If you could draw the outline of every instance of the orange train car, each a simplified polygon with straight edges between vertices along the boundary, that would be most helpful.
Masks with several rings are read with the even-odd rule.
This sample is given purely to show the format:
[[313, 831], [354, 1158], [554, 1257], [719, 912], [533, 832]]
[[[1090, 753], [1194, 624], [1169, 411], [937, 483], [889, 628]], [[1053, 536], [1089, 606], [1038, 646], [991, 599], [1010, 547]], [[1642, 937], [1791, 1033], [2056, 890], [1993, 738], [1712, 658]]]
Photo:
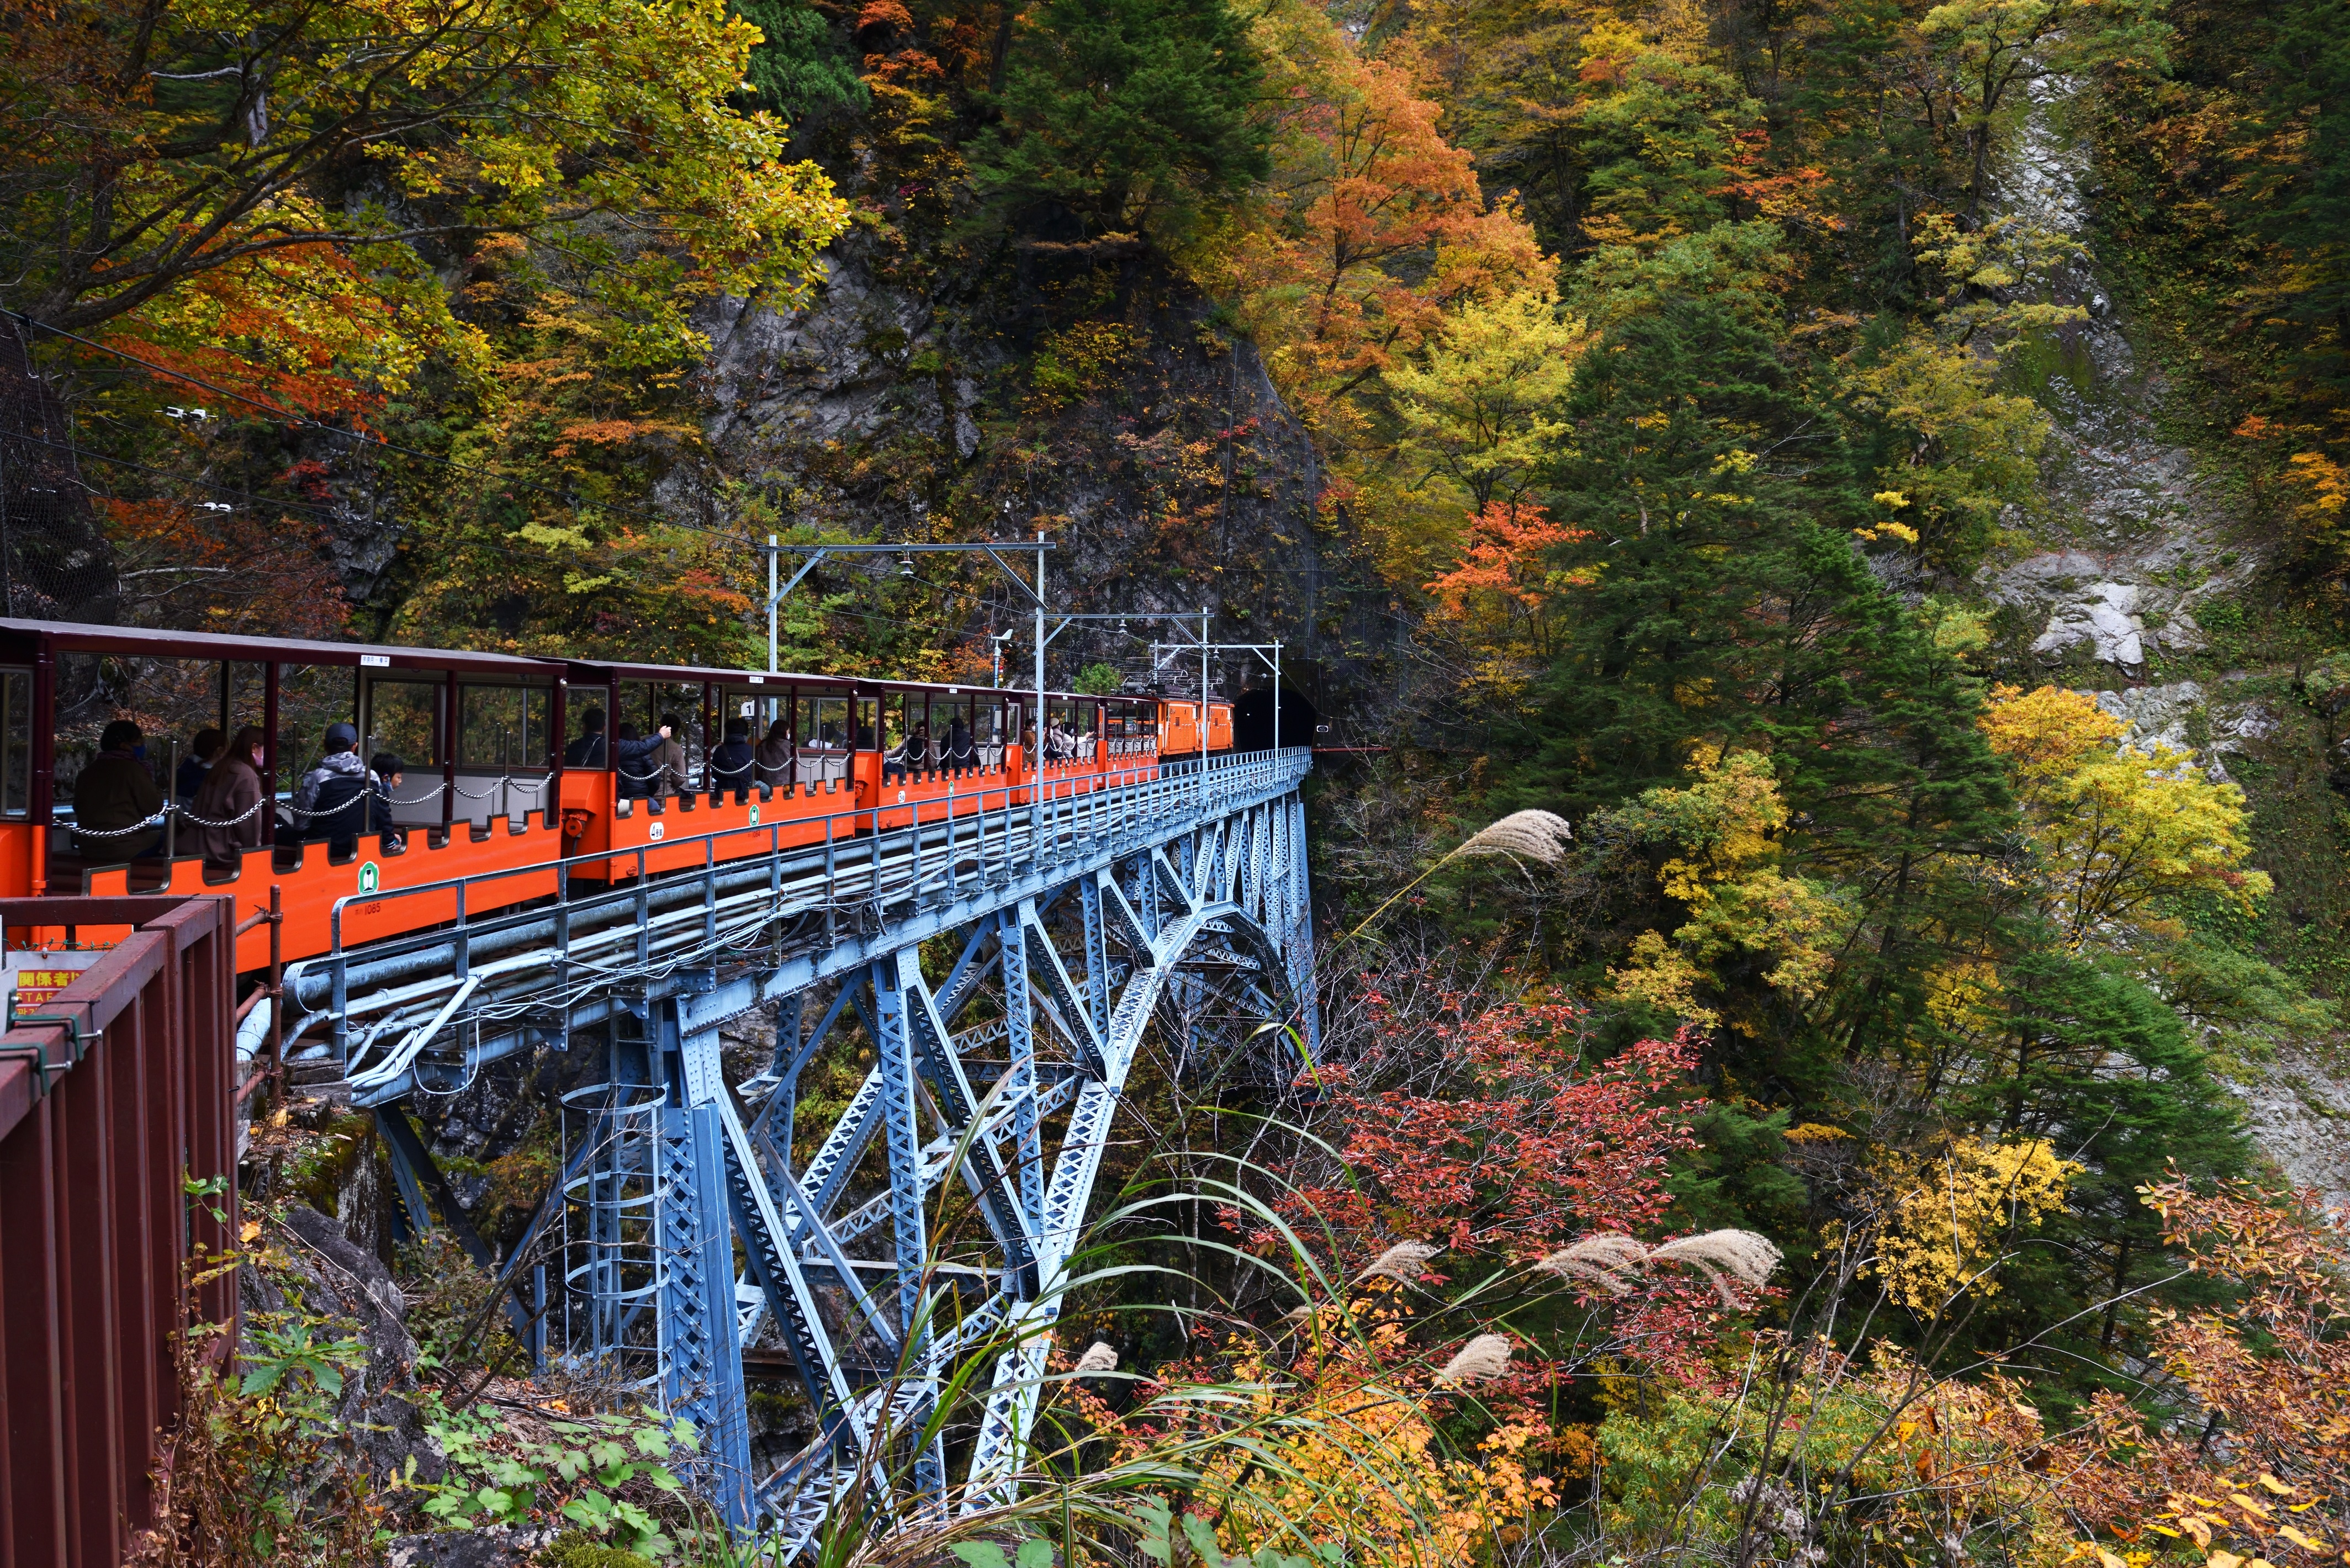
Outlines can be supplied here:
[[[471, 879], [468, 915], [551, 896], [561, 859], [577, 875], [629, 877], [876, 829], [1021, 804], [1037, 788], [1081, 791], [1150, 778], [1162, 763], [1232, 750], [1232, 708], [1194, 700], [1046, 693], [1039, 743], [1035, 692], [937, 683], [521, 657], [460, 650], [241, 638], [69, 623], [0, 620], [0, 898], [161, 892], [232, 894], [241, 923], [277, 904], [282, 961], [328, 950], [334, 905], [350, 895]], [[259, 844], [208, 862], [189, 808], [204, 770], [191, 743], [205, 729], [231, 737], [248, 725], [261, 732]], [[133, 720], [146, 737], [139, 764], [167, 803], [161, 826], [111, 834], [80, 814], [78, 787], [109, 722]], [[352, 808], [349, 832], [296, 809], [297, 788], [336, 723], [355, 729], [362, 761], [396, 754], [404, 764], [398, 784]], [[346, 945], [394, 936], [455, 918], [455, 891], [344, 905]], [[6, 942], [20, 952], [103, 947], [118, 932], [10, 925]], [[240, 971], [268, 965], [271, 932], [258, 924], [239, 938]], [[674, 746], [636, 754], [667, 723]]]

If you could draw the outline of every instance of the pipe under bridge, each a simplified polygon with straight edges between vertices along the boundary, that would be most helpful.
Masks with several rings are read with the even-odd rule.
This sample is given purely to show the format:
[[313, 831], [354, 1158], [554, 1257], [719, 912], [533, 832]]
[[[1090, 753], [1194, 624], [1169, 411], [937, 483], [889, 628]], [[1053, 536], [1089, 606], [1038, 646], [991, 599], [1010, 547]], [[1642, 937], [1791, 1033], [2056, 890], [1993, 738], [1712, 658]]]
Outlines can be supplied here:
[[[1169, 763], [1129, 781], [980, 792], [919, 823], [870, 808], [827, 822], [823, 843], [785, 846], [774, 827], [668, 842], [702, 845], [702, 867], [646, 873], [642, 854], [584, 857], [554, 868], [553, 894], [517, 907], [494, 877], [345, 899], [437, 898], [457, 917], [428, 933], [346, 949], [341, 942], [286, 975], [290, 1039], [328, 1024], [330, 1044], [356, 1105], [375, 1107], [408, 1216], [430, 1226], [425, 1188], [477, 1262], [504, 1273], [517, 1332], [544, 1357], [551, 1324], [567, 1355], [604, 1360], [701, 1429], [699, 1481], [737, 1529], [800, 1551], [837, 1511], [879, 1529], [910, 1510], [1007, 1501], [1020, 1483], [1054, 1328], [1129, 1072], [1155, 1020], [1185, 1061], [1285, 1049], [1288, 1073], [1318, 1052], [1303, 808], [1297, 791], [1312, 758], [1305, 748]], [[399, 1105], [462, 1088], [499, 1058], [548, 1050], [570, 1054], [563, 1173], [525, 1234], [500, 1259], [484, 1244]], [[795, 1376], [814, 1413], [816, 1438], [786, 1460], [754, 1465], [745, 1350]], [[730, 1084], [719, 1026], [764, 1005], [776, 1019], [773, 1056]], [[986, 1390], [974, 1433], [965, 1421], [953, 1442], [919, 1435], [958, 1372]], [[802, 1103], [805, 1070], [862, 1061], [853, 1094]], [[970, 1192], [952, 1238], [931, 1232], [948, 1183]], [[560, 1295], [519, 1276], [525, 1262], [552, 1255]], [[772, 847], [745, 857], [740, 837], [775, 833]], [[853, 1017], [868, 1048], [840, 1049]]]

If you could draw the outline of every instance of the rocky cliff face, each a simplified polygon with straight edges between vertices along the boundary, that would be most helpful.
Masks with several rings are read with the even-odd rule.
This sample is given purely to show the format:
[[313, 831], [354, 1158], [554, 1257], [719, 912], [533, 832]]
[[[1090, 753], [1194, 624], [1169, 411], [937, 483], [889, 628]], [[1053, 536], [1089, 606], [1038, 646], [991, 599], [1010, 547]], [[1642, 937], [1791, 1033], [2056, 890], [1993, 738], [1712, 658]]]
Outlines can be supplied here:
[[[1211, 304], [1164, 269], [1134, 256], [1113, 266], [1014, 249], [925, 288], [879, 278], [868, 245], [851, 241], [826, 257], [826, 280], [807, 309], [779, 313], [755, 302], [728, 298], [709, 313], [708, 433], [722, 470], [775, 493], [785, 519], [875, 539], [940, 536], [1008, 536], [1044, 525], [1059, 547], [1049, 566], [1056, 610], [1214, 612], [1221, 639], [1286, 642], [1285, 668], [1329, 711], [1378, 680], [1348, 652], [1377, 639], [1377, 599], [1361, 593], [1343, 542], [1315, 512], [1323, 478], [1312, 442], [1282, 402], [1253, 346], [1220, 325]], [[1055, 674], [1098, 660], [1118, 664], [1138, 685], [1154, 674], [1141, 644], [1106, 627], [1076, 627], [1054, 646]], [[987, 586], [993, 626], [1014, 624], [1025, 603], [1001, 584]], [[1196, 687], [1196, 662], [1168, 658], [1155, 673], [1171, 691]], [[1245, 659], [1226, 659], [1218, 687], [1232, 692]]]
[[[2350, 918], [2334, 835], [2350, 776], [2332, 712], [2313, 712], [2300, 670], [2264, 665], [2230, 628], [2241, 625], [2268, 570], [2264, 528], [2214, 443], [2200, 443], [2153, 346], [2099, 275], [2095, 178], [2076, 84], [2056, 79], [2035, 85], [2031, 110], [2000, 174], [2004, 210], [2084, 247], [2059, 284], [2058, 302], [2083, 306], [2087, 317], [2040, 347], [2049, 373], [2042, 400], [2054, 417], [2040, 517], [2012, 520], [2027, 542], [1979, 573], [1976, 587], [2002, 613], [2014, 664], [2045, 670], [2048, 680], [2096, 693], [2100, 706], [2126, 723], [2129, 743], [2186, 752], [2209, 776], [2241, 784], [2252, 811], [2256, 862], [2277, 880], [2258, 944], [2268, 956], [2338, 995], [2345, 974], [2332, 973]], [[2337, 1202], [2350, 1193], [2350, 1075], [2325, 1044], [2284, 1034], [2272, 1041], [2236, 1039], [2239, 1095], [2260, 1151], [2291, 1181], [2315, 1186]]]

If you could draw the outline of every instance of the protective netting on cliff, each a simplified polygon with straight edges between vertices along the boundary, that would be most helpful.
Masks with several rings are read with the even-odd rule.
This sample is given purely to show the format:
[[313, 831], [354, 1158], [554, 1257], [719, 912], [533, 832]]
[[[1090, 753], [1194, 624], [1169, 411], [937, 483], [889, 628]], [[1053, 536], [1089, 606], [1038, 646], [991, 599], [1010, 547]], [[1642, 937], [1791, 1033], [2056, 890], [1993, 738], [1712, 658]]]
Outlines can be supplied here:
[[0, 319], [0, 611], [12, 618], [109, 622], [115, 618], [118, 582], [112, 553], [77, 463], [69, 422], [53, 389], [32, 365], [19, 323]]

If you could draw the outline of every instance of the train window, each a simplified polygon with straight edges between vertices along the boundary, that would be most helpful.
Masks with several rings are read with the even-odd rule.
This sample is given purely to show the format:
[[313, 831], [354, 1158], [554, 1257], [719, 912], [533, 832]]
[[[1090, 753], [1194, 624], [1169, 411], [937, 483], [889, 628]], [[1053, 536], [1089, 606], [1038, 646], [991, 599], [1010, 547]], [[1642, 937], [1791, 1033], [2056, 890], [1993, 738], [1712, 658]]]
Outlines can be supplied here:
[[551, 693], [546, 687], [465, 686], [460, 687], [459, 766], [504, 771], [541, 769], [548, 753]]
[[844, 696], [819, 695], [803, 700], [801, 706], [804, 746], [820, 749], [847, 749], [850, 744], [848, 699]]
[[289, 789], [323, 755], [325, 729], [337, 722], [356, 722], [356, 671], [347, 665], [281, 665], [278, 680], [277, 775], [280, 789]]
[[142, 769], [161, 792], [187, 752], [195, 732], [216, 724], [219, 665], [210, 660], [144, 658], [68, 652], [58, 657], [57, 669], [57, 716], [55, 761], [55, 802], [60, 807], [72, 807], [81, 771], [99, 756], [107, 729], [125, 720], [138, 726], [140, 737], [136, 748]]
[[[400, 755], [411, 770], [440, 765], [440, 716], [446, 686], [441, 682], [377, 680], [369, 683], [364, 749], [368, 756], [388, 751]], [[287, 753], [281, 740], [281, 756], [297, 754]]]
[[0, 815], [23, 817], [29, 810], [29, 781], [31, 749], [31, 672], [14, 670], [0, 672]]

